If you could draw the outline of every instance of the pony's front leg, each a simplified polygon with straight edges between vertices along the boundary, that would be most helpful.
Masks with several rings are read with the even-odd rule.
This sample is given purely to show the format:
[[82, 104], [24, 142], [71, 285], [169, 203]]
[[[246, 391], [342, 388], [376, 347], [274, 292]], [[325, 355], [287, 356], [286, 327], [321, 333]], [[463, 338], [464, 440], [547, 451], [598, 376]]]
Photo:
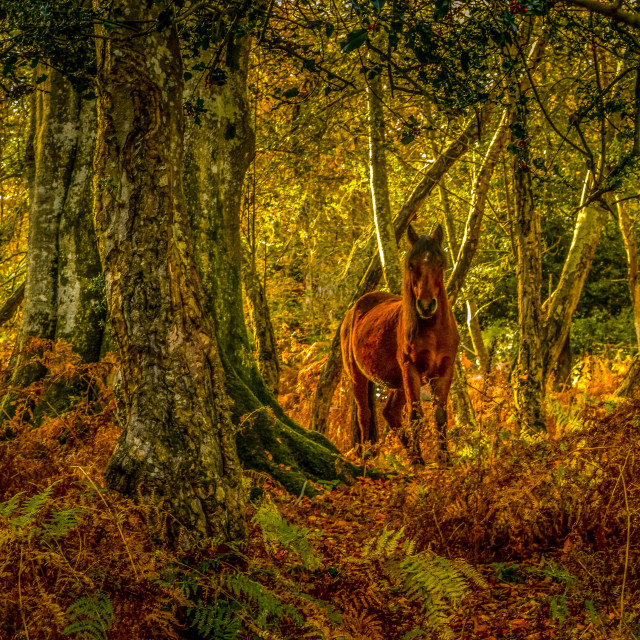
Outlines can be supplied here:
[[447, 401], [453, 375], [453, 367], [449, 367], [439, 378], [434, 378], [429, 381], [432, 392], [436, 423], [438, 432], [439, 458], [444, 464], [449, 465], [450, 461], [450, 457], [447, 444]]
[[420, 444], [420, 435], [423, 412], [420, 397], [421, 378], [413, 362], [408, 359], [403, 362], [402, 368], [404, 392], [409, 417], [408, 434], [404, 434], [400, 430], [401, 440], [408, 452], [410, 457], [414, 463], [424, 465]]

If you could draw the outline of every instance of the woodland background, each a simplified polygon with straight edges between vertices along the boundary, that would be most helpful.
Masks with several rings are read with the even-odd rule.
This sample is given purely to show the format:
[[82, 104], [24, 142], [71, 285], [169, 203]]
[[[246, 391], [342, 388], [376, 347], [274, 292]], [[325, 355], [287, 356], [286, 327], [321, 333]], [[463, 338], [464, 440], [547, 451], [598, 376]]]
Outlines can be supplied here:
[[[640, 9], [632, 2], [384, 2], [155, 3], [0, 2], [0, 350], [2, 354], [0, 465], [0, 638], [187, 638], [640, 638], [638, 487], [640, 301], [637, 248], [640, 129]], [[406, 228], [410, 221], [424, 235], [440, 222], [447, 229], [448, 284], [463, 342], [450, 403], [451, 470], [439, 468], [430, 449], [425, 470], [412, 468], [393, 432], [360, 457], [335, 336], [349, 303], [368, 288], [396, 287]], [[135, 433], [155, 452], [157, 468], [138, 464], [127, 434]], [[423, 450], [436, 440], [427, 420]], [[173, 352], [177, 324], [185, 352]], [[381, 269], [376, 250], [392, 256]], [[387, 235], [376, 240], [374, 218]]]

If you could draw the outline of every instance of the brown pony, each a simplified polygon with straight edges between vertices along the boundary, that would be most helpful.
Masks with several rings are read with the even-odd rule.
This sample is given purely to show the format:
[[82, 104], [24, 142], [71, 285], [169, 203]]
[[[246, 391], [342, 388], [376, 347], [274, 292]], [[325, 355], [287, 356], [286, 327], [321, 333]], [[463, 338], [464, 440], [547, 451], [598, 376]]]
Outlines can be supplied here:
[[[389, 397], [383, 411], [383, 416], [391, 428], [396, 430], [414, 462], [423, 464], [417, 430], [422, 414], [420, 392], [422, 384], [429, 381], [439, 436], [440, 456], [448, 462], [446, 428], [447, 420], [446, 405], [459, 343], [459, 335], [446, 293], [444, 282], [445, 256], [442, 249], [443, 231], [439, 224], [432, 236], [418, 236], [410, 225], [407, 232], [411, 247], [404, 264], [402, 297], [384, 292], [372, 292], [361, 297], [347, 312], [341, 330], [343, 364], [352, 381], [362, 444], [377, 441], [377, 428], [375, 423], [374, 384], [383, 385], [390, 389]], [[408, 433], [402, 428], [403, 408], [409, 406], [410, 429]]]

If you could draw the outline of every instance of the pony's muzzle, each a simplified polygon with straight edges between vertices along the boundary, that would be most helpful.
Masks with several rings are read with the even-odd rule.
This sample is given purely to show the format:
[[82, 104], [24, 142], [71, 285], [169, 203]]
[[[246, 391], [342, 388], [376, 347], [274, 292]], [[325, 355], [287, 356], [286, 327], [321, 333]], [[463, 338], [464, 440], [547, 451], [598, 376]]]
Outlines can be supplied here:
[[429, 304], [425, 306], [421, 299], [416, 300], [416, 307], [418, 314], [419, 318], [426, 319], [432, 317], [435, 313], [437, 309], [438, 304], [436, 298], [433, 298]]

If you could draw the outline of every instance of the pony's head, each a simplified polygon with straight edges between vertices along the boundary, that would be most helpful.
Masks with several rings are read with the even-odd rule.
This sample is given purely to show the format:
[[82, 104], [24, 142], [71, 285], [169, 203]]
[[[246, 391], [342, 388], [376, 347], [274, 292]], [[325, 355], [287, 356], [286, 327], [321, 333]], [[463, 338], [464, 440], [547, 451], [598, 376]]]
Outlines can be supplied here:
[[403, 284], [403, 297], [405, 304], [415, 308], [411, 310], [417, 319], [428, 319], [434, 316], [438, 309], [438, 300], [444, 291], [444, 271], [446, 264], [445, 254], [442, 248], [443, 234], [443, 227], [439, 224], [431, 236], [419, 236], [411, 226], [408, 227], [407, 234], [411, 247], [406, 257]]

